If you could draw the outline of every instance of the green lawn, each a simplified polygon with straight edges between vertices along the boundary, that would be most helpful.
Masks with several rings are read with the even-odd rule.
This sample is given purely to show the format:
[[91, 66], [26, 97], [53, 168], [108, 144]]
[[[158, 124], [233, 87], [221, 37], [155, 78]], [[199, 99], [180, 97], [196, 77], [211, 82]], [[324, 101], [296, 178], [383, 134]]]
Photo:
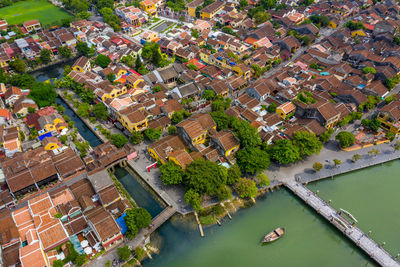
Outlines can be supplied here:
[[21, 24], [25, 21], [36, 19], [40, 21], [42, 25], [47, 25], [57, 21], [61, 21], [62, 19], [72, 17], [70, 14], [55, 6], [46, 0], [30, 0], [28, 1], [21, 1], [9, 6], [0, 9], [0, 18], [5, 19], [9, 25], [14, 24]]

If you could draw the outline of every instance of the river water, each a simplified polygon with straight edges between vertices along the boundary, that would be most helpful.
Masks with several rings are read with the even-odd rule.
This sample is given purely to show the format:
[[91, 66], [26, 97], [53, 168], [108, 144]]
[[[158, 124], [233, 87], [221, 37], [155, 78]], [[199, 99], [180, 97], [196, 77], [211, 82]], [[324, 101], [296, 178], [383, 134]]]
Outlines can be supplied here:
[[[143, 266], [178, 267], [183, 266], [199, 267], [228, 266], [232, 267], [255, 266], [375, 266], [374, 262], [338, 231], [291, 193], [284, 188], [257, 200], [257, 204], [250, 208], [243, 209], [233, 215], [233, 220], [225, 219], [222, 226], [212, 226], [205, 229], [205, 238], [200, 237], [198, 229], [192, 224], [182, 222], [178, 220], [167, 223], [159, 229], [159, 234], [162, 238], [161, 253], [152, 260], [147, 260]], [[400, 252], [400, 232], [398, 227], [400, 223], [399, 209], [400, 197], [397, 190], [400, 186], [400, 161], [394, 161], [383, 165], [366, 169], [308, 185], [310, 189], [314, 191], [318, 190], [321, 197], [326, 200], [332, 199], [332, 204], [336, 209], [343, 208], [352, 213], [359, 222], [357, 225], [366, 232], [372, 230], [371, 236], [380, 243], [386, 241], [385, 247], [393, 256]], [[279, 226], [286, 227], [286, 233], [284, 237], [274, 243], [264, 246], [260, 246], [260, 241], [266, 233]]]

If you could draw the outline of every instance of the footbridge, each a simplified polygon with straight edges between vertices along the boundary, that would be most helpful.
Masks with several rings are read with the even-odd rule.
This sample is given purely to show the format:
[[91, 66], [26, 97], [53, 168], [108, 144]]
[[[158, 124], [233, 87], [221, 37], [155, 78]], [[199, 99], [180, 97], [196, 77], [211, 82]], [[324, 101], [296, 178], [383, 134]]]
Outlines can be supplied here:
[[354, 225], [356, 221], [354, 217], [348, 212], [342, 209], [338, 212], [327, 203], [299, 182], [294, 181], [283, 184], [304, 201], [332, 224], [357, 245], [361, 249], [379, 264], [382, 266], [400, 266], [399, 262], [382, 247], [360, 229]]

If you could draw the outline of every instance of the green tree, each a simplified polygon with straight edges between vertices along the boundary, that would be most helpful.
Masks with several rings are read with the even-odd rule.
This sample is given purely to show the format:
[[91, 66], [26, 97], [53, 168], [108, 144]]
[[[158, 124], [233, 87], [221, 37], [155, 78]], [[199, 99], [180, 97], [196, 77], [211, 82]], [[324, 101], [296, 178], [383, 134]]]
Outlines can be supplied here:
[[162, 129], [157, 129], [149, 128], [145, 130], [144, 131], [144, 135], [148, 140], [153, 141], [157, 140], [161, 137], [162, 133]]
[[93, 112], [96, 117], [103, 120], [107, 120], [108, 116], [107, 107], [102, 103], [97, 103], [93, 108]]
[[47, 63], [51, 61], [51, 51], [49, 49], [45, 49], [45, 48], [40, 51], [40, 59], [43, 63]]
[[375, 118], [371, 120], [367, 119], [363, 119], [361, 122], [361, 124], [365, 127], [369, 128], [374, 131], [378, 131], [381, 125], [381, 122], [379, 121]]
[[81, 20], [85, 19], [89, 19], [92, 15], [93, 14], [87, 11], [81, 11], [83, 12], [80, 12], [77, 14], [77, 18]]
[[146, 227], [150, 226], [152, 217], [151, 216], [149, 212], [145, 209], [141, 207], [133, 209], [133, 213], [135, 218], [135, 222], [138, 229], [146, 228]]
[[70, 58], [72, 54], [72, 53], [69, 47], [67, 46], [62, 46], [58, 48], [58, 51], [61, 56], [65, 58]]
[[362, 156], [358, 154], [354, 154], [352, 157], [352, 161], [355, 162], [363, 158], [362, 157]]
[[328, 142], [333, 132], [333, 131], [334, 130], [330, 129], [328, 130], [327, 130], [324, 132], [319, 136], [319, 140], [323, 143], [324, 143]]
[[354, 135], [351, 132], [343, 131], [336, 135], [335, 139], [338, 141], [341, 148], [347, 148], [354, 144], [355, 140], [355, 139]]
[[275, 142], [275, 143], [271, 149], [271, 157], [277, 161], [281, 164], [288, 164], [293, 163], [301, 159], [299, 151], [299, 148], [293, 145], [291, 141], [286, 139], [282, 139]]
[[48, 83], [38, 82], [33, 85], [30, 91], [28, 96], [33, 100], [35, 101], [35, 102], [40, 108], [48, 106], [56, 102], [57, 93], [54, 88], [52, 84]]
[[82, 103], [78, 106], [77, 110], [77, 114], [82, 117], [86, 117], [85, 118], [89, 117], [90, 107], [91, 106], [87, 103]]
[[119, 257], [121, 260], [125, 261], [129, 260], [129, 257], [130, 259], [132, 253], [131, 252], [131, 251], [127, 245], [122, 247], [117, 248], [117, 253]]
[[248, 1], [246, 0], [240, 0], [239, 4], [240, 4], [241, 9], [243, 9], [248, 6]]
[[53, 260], [52, 266], [55, 267], [62, 267], [66, 264], [61, 260], [55, 260], [54, 262]]
[[265, 22], [271, 18], [271, 15], [269, 13], [261, 11], [260, 11], [256, 13], [253, 18], [254, 18], [254, 20], [256, 24], [260, 24]]
[[154, 86], [152, 90], [154, 94], [155, 93], [162, 91], [162, 90], [161, 86], [157, 85], [158, 86]]
[[178, 184], [182, 183], [183, 179], [183, 171], [181, 167], [173, 162], [168, 162], [160, 166], [161, 177], [160, 178], [164, 185], [177, 184]]
[[67, 140], [68, 139], [66, 135], [61, 135], [59, 139], [60, 139], [60, 141], [62, 144], [66, 144]]
[[215, 92], [212, 90], [204, 90], [203, 93], [202, 97], [205, 99], [210, 101], [214, 99], [215, 97]]
[[76, 266], [80, 266], [84, 265], [87, 261], [86, 256], [86, 254], [80, 254], [76, 257], [75, 261], [73, 261]]
[[227, 184], [232, 185], [236, 183], [242, 175], [240, 167], [236, 164], [234, 165], [233, 165], [228, 169]]
[[214, 162], [201, 159], [197, 159], [188, 165], [184, 174], [183, 180], [185, 184], [188, 188], [193, 188], [197, 192], [201, 193], [201, 194], [205, 193], [211, 196], [215, 194], [218, 187], [222, 185], [226, 184], [227, 178], [227, 169], [224, 167]]
[[36, 109], [32, 107], [28, 107], [28, 113], [31, 114], [35, 113], [36, 111]]
[[9, 63], [10, 67], [15, 71], [20, 73], [24, 73], [25, 72], [27, 67], [26, 63], [22, 59], [18, 58]]
[[230, 199], [232, 196], [232, 190], [226, 185], [222, 185], [217, 189], [216, 194], [217, 196], [219, 201], [224, 201], [222, 200]]
[[145, 252], [143, 248], [139, 246], [135, 248], [135, 256], [139, 261], [142, 260], [145, 254]]
[[341, 160], [339, 159], [333, 159], [333, 161], [335, 165], [336, 166], [340, 166], [341, 164]]
[[126, 216], [124, 217], [123, 217], [127, 228], [127, 232], [125, 234], [126, 237], [130, 239], [132, 239], [135, 237], [139, 230], [137, 226], [136, 225], [135, 218], [133, 213], [133, 209], [131, 209], [126, 212]]
[[276, 104], [275, 103], [271, 103], [267, 108], [267, 111], [270, 113], [275, 113], [276, 111]]
[[70, 65], [65, 65], [63, 75], [65, 78], [72, 70], [72, 69]]
[[387, 139], [390, 139], [388, 140], [393, 141], [395, 138], [395, 134], [392, 132], [389, 131], [385, 133], [387, 134], [385, 135]]
[[76, 44], [76, 48], [78, 52], [82, 55], [87, 56], [85, 57], [90, 57], [92, 53], [91, 54], [91, 50], [86, 42], [79, 42]]
[[201, 201], [199, 193], [197, 193], [194, 189], [190, 189], [185, 193], [184, 198], [185, 202], [189, 204], [194, 210], [198, 211], [202, 210]]
[[100, 54], [96, 57], [95, 62], [95, 64], [103, 68], [105, 68], [111, 63], [111, 59], [107, 56], [102, 54]]
[[231, 117], [224, 112], [222, 111], [217, 111], [215, 112], [211, 112], [210, 114], [217, 126], [218, 131], [219, 130], [223, 130], [228, 129], [231, 123], [232, 119]]
[[376, 74], [376, 69], [372, 67], [367, 67], [369, 66], [363, 68], [363, 73], [366, 74], [370, 73], [375, 74]]
[[242, 120], [234, 120], [232, 123], [232, 128], [236, 137], [239, 139], [242, 148], [248, 148], [255, 147], [261, 144], [261, 139], [257, 130], [253, 127], [246, 121]]
[[317, 154], [321, 151], [322, 147], [322, 144], [315, 134], [305, 131], [294, 132], [293, 144], [299, 148], [299, 153], [301, 158], [308, 157], [306, 156], [310, 156], [313, 154]]
[[139, 131], [136, 131], [132, 132], [132, 133], [130, 137], [130, 141], [134, 144], [138, 144], [142, 142], [143, 140], [143, 134]]
[[107, 260], [105, 264], [105, 267], [112, 267], [112, 265], [111, 260]]
[[192, 28], [191, 31], [191, 33], [192, 37], [197, 38], [199, 38], [199, 34], [197, 30], [196, 32], [196, 30]]
[[235, 189], [238, 194], [241, 198], [251, 198], [256, 196], [257, 192], [257, 190], [256, 183], [252, 180], [244, 178], [240, 178], [238, 182], [235, 185]]
[[314, 168], [315, 172], [319, 172], [323, 167], [323, 164], [319, 162], [315, 162], [313, 165], [313, 170]]
[[262, 187], [265, 186], [269, 186], [270, 184], [270, 179], [263, 173], [259, 173], [261, 174], [258, 174], [255, 178], [257, 185]]
[[269, 154], [265, 151], [257, 147], [248, 147], [250, 148], [243, 149], [238, 151], [236, 155], [237, 161], [237, 163], [242, 171], [245, 172], [254, 174], [264, 170], [267, 169], [270, 163], [270, 159]]
[[172, 125], [171, 124], [168, 128], [168, 134], [171, 135], [176, 133], [177, 131], [177, 130], [176, 126]]
[[122, 148], [124, 145], [128, 143], [128, 141], [127, 137], [121, 134], [112, 134], [111, 136], [111, 140], [114, 145], [118, 148]]

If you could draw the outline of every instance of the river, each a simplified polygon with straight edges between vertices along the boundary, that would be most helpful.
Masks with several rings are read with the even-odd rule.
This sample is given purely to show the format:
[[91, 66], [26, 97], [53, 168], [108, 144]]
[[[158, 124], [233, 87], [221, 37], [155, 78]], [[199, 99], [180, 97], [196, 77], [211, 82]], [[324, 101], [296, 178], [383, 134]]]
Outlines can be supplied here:
[[[213, 226], [205, 228], [205, 238], [201, 238], [195, 225], [191, 223], [185, 223], [180, 220], [168, 222], [159, 229], [159, 235], [162, 239], [161, 253], [152, 260], [146, 260], [144, 266], [176, 267], [227, 266], [233, 267], [252, 266], [375, 266], [374, 262], [338, 231], [296, 197], [286, 190], [282, 189], [257, 200], [257, 204], [250, 208], [243, 209], [233, 215], [233, 220], [225, 219], [221, 227]], [[343, 208], [351, 212], [359, 220], [358, 226], [366, 232], [372, 230], [372, 237], [379, 243], [386, 242], [385, 248], [394, 255], [400, 252], [400, 232], [397, 227], [400, 223], [399, 209], [396, 204], [400, 202], [400, 195], [397, 191], [400, 186], [400, 180], [398, 176], [400, 169], [400, 161], [395, 161], [386, 164], [335, 177], [334, 181], [330, 179], [307, 185], [314, 191], [318, 190], [321, 197], [326, 200], [332, 199], [332, 204], [336, 209]], [[260, 246], [260, 240], [264, 234], [279, 226], [284, 226], [287, 231], [284, 237], [276, 242], [265, 246]]]

